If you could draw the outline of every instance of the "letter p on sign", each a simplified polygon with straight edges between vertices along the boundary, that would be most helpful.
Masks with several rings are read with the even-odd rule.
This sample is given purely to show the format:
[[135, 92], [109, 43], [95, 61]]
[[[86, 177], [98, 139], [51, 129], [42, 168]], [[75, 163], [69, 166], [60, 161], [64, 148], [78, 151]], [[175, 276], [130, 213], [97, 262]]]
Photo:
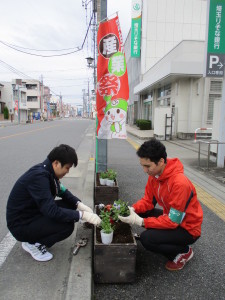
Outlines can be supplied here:
[[213, 65], [218, 63], [219, 61], [219, 57], [214, 55], [210, 55], [209, 67], [210, 69], [214, 66]]

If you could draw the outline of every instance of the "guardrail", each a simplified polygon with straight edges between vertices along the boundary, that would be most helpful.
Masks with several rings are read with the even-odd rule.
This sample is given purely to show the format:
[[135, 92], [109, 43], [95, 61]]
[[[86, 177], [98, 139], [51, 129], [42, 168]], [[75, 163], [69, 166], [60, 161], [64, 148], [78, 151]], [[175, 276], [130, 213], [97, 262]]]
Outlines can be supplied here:
[[225, 145], [225, 142], [219, 142], [218, 140], [214, 140], [206, 141], [198, 140], [197, 142], [199, 143], [198, 156], [198, 165], [200, 168], [200, 158], [201, 144], [206, 144], [208, 145], [207, 158], [207, 169], [209, 169], [210, 153], [210, 148], [211, 144], [216, 144], [217, 146], [216, 163], [217, 166], [218, 152], [218, 146], [221, 145]]
[[212, 128], [198, 128], [195, 130], [194, 141], [196, 142], [198, 136], [198, 138], [205, 138], [208, 136], [204, 135], [199, 135], [197, 136], [198, 132], [198, 131], [202, 130], [200, 131], [208, 130], [212, 130]]

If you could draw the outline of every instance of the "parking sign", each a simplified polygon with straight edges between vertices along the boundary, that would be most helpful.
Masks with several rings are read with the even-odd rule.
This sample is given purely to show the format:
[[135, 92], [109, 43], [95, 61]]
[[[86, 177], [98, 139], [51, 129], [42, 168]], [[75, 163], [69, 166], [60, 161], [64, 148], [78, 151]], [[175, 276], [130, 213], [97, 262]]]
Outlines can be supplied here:
[[224, 39], [225, 33], [225, 0], [209, 0], [209, 7], [208, 30], [207, 52], [206, 73], [206, 77], [224, 77], [225, 55], [225, 37]]

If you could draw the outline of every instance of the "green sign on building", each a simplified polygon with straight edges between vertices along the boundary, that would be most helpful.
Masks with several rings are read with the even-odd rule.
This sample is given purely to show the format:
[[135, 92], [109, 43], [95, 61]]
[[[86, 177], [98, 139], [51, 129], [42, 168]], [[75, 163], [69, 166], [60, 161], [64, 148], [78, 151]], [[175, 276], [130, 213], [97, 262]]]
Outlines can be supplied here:
[[140, 53], [141, 35], [141, 19], [142, 5], [142, 1], [140, 0], [132, 0], [132, 15], [131, 34], [131, 57], [140, 57]]
[[223, 77], [224, 73], [225, 57], [225, 0], [209, 0], [209, 9], [208, 32], [207, 56], [206, 76], [211, 77]]

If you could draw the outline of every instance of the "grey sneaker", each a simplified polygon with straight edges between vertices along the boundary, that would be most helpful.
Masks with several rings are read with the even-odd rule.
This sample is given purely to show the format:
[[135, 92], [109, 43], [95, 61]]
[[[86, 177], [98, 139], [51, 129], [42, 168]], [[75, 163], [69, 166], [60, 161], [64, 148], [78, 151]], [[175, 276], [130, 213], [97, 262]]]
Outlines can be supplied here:
[[29, 253], [30, 253], [33, 258], [38, 261], [48, 261], [52, 259], [53, 257], [53, 255], [46, 250], [46, 246], [44, 245], [38, 244], [40, 243], [31, 244], [27, 242], [22, 242], [22, 248]]

